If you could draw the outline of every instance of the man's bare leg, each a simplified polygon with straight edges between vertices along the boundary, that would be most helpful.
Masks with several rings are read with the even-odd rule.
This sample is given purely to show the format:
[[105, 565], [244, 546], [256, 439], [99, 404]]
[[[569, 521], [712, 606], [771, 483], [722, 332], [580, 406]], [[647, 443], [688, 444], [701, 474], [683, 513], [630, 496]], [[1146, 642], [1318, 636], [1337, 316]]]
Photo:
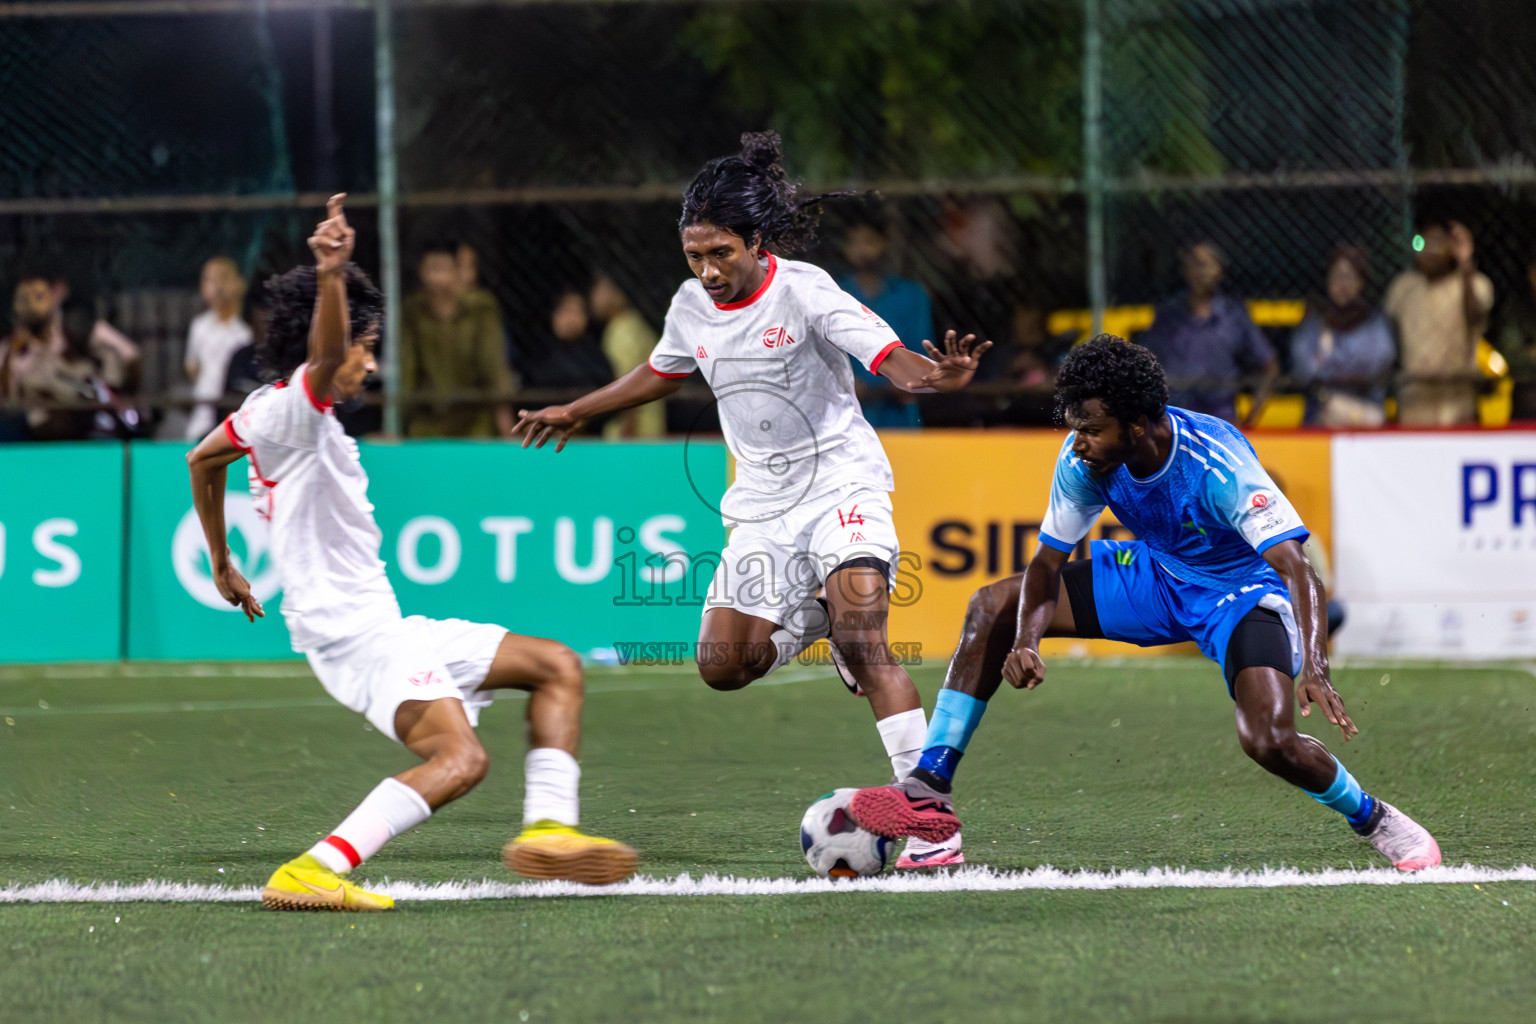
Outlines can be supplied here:
[[623, 844], [578, 832], [580, 767], [577, 762], [584, 697], [584, 679], [579, 657], [565, 645], [553, 640], [508, 633], [503, 639], [479, 690], [516, 689], [528, 692], [527, 719], [528, 750], [525, 756], [525, 795], [522, 832], [502, 852], [508, 868], [527, 877], [570, 880], [591, 884], [607, 884], [631, 875], [638, 859], [634, 850]]

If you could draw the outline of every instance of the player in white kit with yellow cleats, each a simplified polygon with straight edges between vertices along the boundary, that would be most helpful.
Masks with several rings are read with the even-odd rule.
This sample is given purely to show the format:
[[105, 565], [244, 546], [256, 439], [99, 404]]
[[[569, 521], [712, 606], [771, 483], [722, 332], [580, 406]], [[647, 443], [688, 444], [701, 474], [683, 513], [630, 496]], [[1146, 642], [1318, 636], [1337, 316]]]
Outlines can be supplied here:
[[511, 634], [501, 626], [402, 615], [379, 555], [381, 540], [357, 447], [334, 416], [333, 400], [356, 397], [373, 368], [383, 299], [361, 271], [349, 262], [355, 238], [336, 195], [310, 243], [317, 266], [298, 268], [269, 282], [268, 328], [260, 351], [272, 379], [188, 454], [195, 504], [207, 538], [214, 578], [223, 597], [253, 621], [265, 613], [229, 554], [224, 519], [226, 468], [244, 456], [256, 510], [270, 522], [271, 547], [284, 584], [282, 609], [294, 649], [305, 654], [326, 691], [422, 759], [422, 763], [380, 783], [349, 816], [310, 850], [276, 870], [261, 895], [271, 909], [371, 911], [391, 909], [391, 897], [362, 889], [344, 877], [395, 836], [425, 821], [440, 806], [470, 791], [485, 776], [489, 759], [474, 730], [479, 713], [499, 687], [526, 690], [529, 742], [523, 831], [502, 851], [508, 867], [524, 876], [603, 884], [631, 875], [637, 854], [622, 843], [578, 832], [578, 743], [584, 681], [578, 656], [557, 641]]

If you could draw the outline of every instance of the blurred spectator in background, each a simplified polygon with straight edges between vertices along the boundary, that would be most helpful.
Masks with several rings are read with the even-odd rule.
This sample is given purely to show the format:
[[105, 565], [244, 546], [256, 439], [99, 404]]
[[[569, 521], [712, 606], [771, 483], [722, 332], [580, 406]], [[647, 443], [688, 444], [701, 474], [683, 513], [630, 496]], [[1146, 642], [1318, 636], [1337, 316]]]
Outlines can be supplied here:
[[1006, 338], [988, 357], [998, 359], [990, 368], [983, 362], [975, 380], [981, 383], [1005, 385], [1020, 392], [1001, 399], [1000, 409], [1007, 409], [1003, 419], [1010, 424], [1049, 426], [1054, 425], [1054, 388], [1057, 366], [1076, 338], [1073, 334], [1052, 335], [1048, 330], [1046, 312], [1041, 303], [1032, 297], [1024, 296], [1014, 300]]
[[100, 377], [100, 367], [88, 350], [88, 335], [66, 330], [58, 307], [62, 293], [49, 278], [32, 274], [19, 281], [13, 296], [13, 329], [0, 346], [0, 400], [20, 407], [5, 426], [8, 439], [73, 440], [88, 438], [95, 425], [95, 411], [89, 408], [57, 408], [61, 405], [93, 404], [111, 397]]
[[[629, 298], [607, 273], [599, 273], [590, 290], [589, 300], [592, 317], [602, 324], [601, 348], [616, 379], [646, 363], [657, 342], [658, 336], [631, 304]], [[618, 413], [604, 426], [604, 438], [651, 438], [663, 436], [666, 430], [665, 402], [653, 402]]]
[[1477, 422], [1477, 344], [1485, 328], [1494, 297], [1492, 282], [1475, 268], [1473, 237], [1460, 222], [1425, 221], [1415, 239], [1415, 267], [1398, 275], [1389, 287], [1384, 302], [1386, 313], [1397, 326], [1404, 379], [1399, 389], [1399, 423], [1410, 426], [1449, 426]]
[[579, 291], [571, 289], [559, 294], [552, 311], [549, 331], [523, 353], [522, 373], [528, 386], [547, 389], [588, 390], [610, 383], [614, 378], [613, 371], [602, 348], [589, 331], [590, 323], [585, 296]]
[[1019, 247], [1017, 227], [1007, 207], [997, 199], [944, 199], [934, 247], [947, 261], [941, 293], [936, 298], [940, 320], [954, 327], [958, 334], [974, 333], [977, 339], [996, 340], [1007, 336], [1013, 296], [1017, 290]]
[[[931, 304], [926, 290], [917, 281], [894, 274], [888, 262], [889, 240], [883, 225], [871, 217], [854, 223], [845, 236], [843, 254], [851, 268], [850, 273], [838, 279], [839, 286], [887, 322], [906, 348], [923, 354], [922, 340], [934, 340]], [[920, 427], [921, 420], [915, 396], [894, 387], [883, 377], [870, 373], [855, 359], [850, 359], [864, 416], [874, 427]]]
[[1072, 332], [1052, 335], [1048, 330], [1046, 311], [1036, 299], [1026, 297], [1017, 299], [1013, 304], [1005, 343], [999, 347], [1001, 376], [1014, 386], [1049, 389], [1054, 388], [1056, 368], [1076, 339]]
[[200, 293], [207, 309], [194, 318], [189, 328], [183, 367], [192, 384], [192, 396], [197, 402], [188, 421], [186, 435], [188, 440], [200, 440], [213, 428], [219, 417], [217, 404], [224, 396], [230, 361], [236, 352], [252, 343], [253, 334], [250, 326], [240, 315], [246, 292], [246, 282], [233, 260], [224, 256], [216, 256], [206, 261], [201, 272]]
[[257, 356], [256, 345], [252, 342], [233, 353], [228, 366], [224, 383], [226, 402], [229, 411], [236, 409], [250, 393], [263, 384], [260, 365]]
[[456, 246], [454, 252], [459, 287], [463, 296], [466, 301], [482, 301], [486, 299], [494, 300], [488, 291], [481, 287], [479, 279], [479, 263], [478, 252], [469, 243], [461, 241]]
[[509, 437], [514, 420], [509, 402], [516, 388], [506, 357], [502, 321], [494, 299], [479, 290], [467, 294], [457, 244], [446, 242], [425, 246], [417, 264], [422, 289], [405, 300], [401, 312], [400, 379], [407, 417], [407, 435], [414, 437]]
[[1522, 420], [1536, 419], [1536, 257], [1526, 267], [1525, 287], [1519, 289], [1505, 306], [1497, 334], [1497, 346], [1509, 363], [1514, 382], [1513, 403], [1513, 417]]
[[1250, 318], [1243, 303], [1219, 290], [1225, 269], [1222, 256], [1214, 244], [1204, 240], [1191, 246], [1184, 254], [1182, 269], [1187, 290], [1159, 305], [1152, 325], [1138, 341], [1153, 351], [1164, 368], [1169, 379], [1171, 404], [1237, 422], [1235, 399], [1244, 378], [1259, 375], [1249, 424], [1261, 409], [1280, 370], [1275, 351]]
[[[49, 279], [52, 302], [49, 343], [55, 352], [62, 354], [68, 345], [66, 335], [76, 343], [75, 348], [96, 361], [98, 378], [118, 395], [129, 395], [137, 392], [141, 365], [141, 353], [138, 345], [109, 323], [77, 306], [71, 310], [69, 303], [71, 288], [66, 280], [57, 276]], [[70, 325], [66, 332], [66, 319]]]
[[1334, 251], [1327, 272], [1325, 301], [1312, 305], [1291, 336], [1292, 373], [1297, 380], [1309, 386], [1308, 422], [1334, 427], [1381, 427], [1386, 419], [1384, 404], [1388, 380], [1396, 357], [1396, 347], [1386, 317], [1363, 297], [1369, 270], [1367, 254], [1356, 246], [1343, 246]]
[[[459, 273], [459, 282], [464, 295], [462, 300], [466, 307], [472, 308], [478, 305], [484, 305], [494, 310], [499, 322], [503, 324], [503, 350], [508, 368], [518, 365], [514, 340], [501, 317], [499, 303], [491, 291], [480, 285], [478, 252], [468, 242], [459, 242], [456, 251], [456, 262]], [[518, 383], [514, 370], [514, 391]]]

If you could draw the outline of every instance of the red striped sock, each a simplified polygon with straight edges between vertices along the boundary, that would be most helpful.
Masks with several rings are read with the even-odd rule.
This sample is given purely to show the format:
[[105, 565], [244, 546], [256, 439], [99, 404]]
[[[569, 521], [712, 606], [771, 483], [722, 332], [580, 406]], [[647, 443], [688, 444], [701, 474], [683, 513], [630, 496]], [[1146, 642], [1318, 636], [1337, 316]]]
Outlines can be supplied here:
[[313, 846], [308, 853], [337, 874], [349, 871], [371, 857], [391, 839], [426, 820], [432, 813], [426, 802], [414, 789], [394, 778], [387, 778], [380, 783], [350, 815], [329, 835]]

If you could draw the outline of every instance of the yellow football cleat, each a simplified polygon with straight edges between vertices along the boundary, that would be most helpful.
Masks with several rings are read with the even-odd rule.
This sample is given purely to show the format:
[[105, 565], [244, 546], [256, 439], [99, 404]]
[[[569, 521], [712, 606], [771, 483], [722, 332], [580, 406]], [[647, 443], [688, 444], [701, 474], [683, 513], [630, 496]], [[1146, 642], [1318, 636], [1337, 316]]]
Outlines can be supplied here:
[[575, 828], [546, 818], [525, 826], [521, 834], [503, 848], [503, 861], [511, 871], [528, 878], [567, 880], [590, 885], [612, 884], [628, 877], [634, 872], [638, 857], [635, 849], [614, 840], [583, 834]]
[[348, 911], [353, 912], [393, 910], [394, 902], [390, 896], [366, 891], [326, 868], [319, 860], [306, 853], [280, 867], [269, 880], [261, 895], [264, 906], [272, 910]]

